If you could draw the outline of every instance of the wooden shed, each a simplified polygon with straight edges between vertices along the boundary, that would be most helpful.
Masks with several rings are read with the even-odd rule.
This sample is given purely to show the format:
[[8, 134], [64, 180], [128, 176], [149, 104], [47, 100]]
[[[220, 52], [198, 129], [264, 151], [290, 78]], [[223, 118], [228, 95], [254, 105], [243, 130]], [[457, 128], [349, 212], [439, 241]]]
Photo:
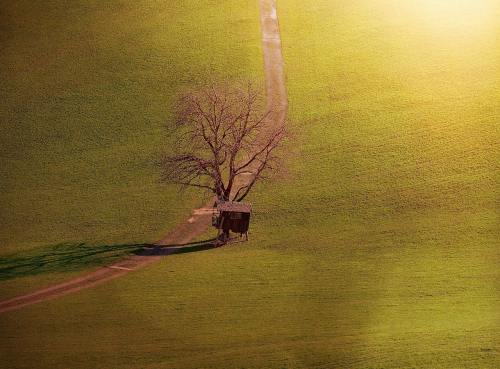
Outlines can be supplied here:
[[247, 240], [248, 238], [248, 232], [251, 213], [252, 209], [250, 204], [246, 203], [227, 201], [218, 201], [215, 205], [216, 210], [213, 217], [212, 222], [213, 226], [219, 230], [219, 237], [221, 233], [227, 237], [230, 231], [241, 235], [245, 234]]

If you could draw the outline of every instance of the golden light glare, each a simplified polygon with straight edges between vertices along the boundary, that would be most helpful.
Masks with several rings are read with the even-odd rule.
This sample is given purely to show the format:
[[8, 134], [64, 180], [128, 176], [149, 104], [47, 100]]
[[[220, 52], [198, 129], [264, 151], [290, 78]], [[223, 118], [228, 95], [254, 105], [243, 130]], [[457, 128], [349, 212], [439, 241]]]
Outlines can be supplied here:
[[445, 32], [447, 31], [465, 33], [473, 33], [484, 28], [490, 21], [492, 17], [493, 0], [419, 0], [411, 3], [415, 12], [420, 13], [422, 20], [430, 27]]

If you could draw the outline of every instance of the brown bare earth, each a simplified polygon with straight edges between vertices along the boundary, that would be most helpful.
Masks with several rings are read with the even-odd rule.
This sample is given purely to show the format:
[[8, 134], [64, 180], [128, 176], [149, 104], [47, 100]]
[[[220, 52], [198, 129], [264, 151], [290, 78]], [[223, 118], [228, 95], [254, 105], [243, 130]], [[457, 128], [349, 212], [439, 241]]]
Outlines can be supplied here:
[[[281, 42], [275, 0], [260, 0], [260, 15], [266, 87], [267, 107], [272, 113], [271, 122], [279, 123], [284, 121], [287, 108], [287, 98], [285, 85], [284, 64], [281, 48]], [[78, 291], [124, 275], [132, 271], [146, 266], [156, 261], [161, 257], [175, 252], [180, 247], [169, 247], [159, 252], [155, 249], [148, 253], [128, 257], [119, 262], [106, 266], [87, 274], [60, 284], [54, 285], [37, 291], [0, 302], [0, 313], [6, 312]], [[183, 245], [202, 235], [210, 226], [212, 201], [203, 208], [193, 210], [189, 219], [178, 225], [162, 239], [155, 244], [158, 248], [169, 245]]]

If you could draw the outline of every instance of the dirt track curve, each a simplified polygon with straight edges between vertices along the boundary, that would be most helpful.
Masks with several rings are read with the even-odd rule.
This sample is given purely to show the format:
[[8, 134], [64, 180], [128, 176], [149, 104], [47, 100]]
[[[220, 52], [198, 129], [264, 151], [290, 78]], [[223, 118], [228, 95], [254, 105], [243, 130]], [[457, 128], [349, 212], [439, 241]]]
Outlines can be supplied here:
[[[276, 6], [276, 0], [259, 0], [262, 41], [266, 87], [267, 108], [271, 111], [271, 121], [277, 123], [283, 122], [286, 116], [287, 104], [287, 97], [285, 85], [284, 64], [281, 48], [281, 43]], [[163, 252], [159, 255], [146, 255], [142, 256], [136, 255], [128, 257], [114, 264], [100, 268], [95, 271], [59, 284], [54, 285], [37, 291], [0, 302], [0, 313], [17, 309], [84, 289], [121, 276], [139, 268], [146, 266], [156, 261], [164, 255], [175, 252], [175, 248], [170, 248], [171, 252]], [[202, 234], [209, 227], [211, 218], [211, 211], [209, 207], [194, 210], [189, 219], [177, 226], [168, 234], [155, 244], [158, 246], [186, 244]]]

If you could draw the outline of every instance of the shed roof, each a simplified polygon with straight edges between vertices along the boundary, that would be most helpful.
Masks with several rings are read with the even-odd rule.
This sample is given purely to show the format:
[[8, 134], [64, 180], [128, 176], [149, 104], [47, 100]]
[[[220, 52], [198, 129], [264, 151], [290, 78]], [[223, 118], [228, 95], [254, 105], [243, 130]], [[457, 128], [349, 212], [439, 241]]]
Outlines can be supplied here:
[[227, 201], [223, 201], [225, 202], [218, 202], [217, 205], [217, 209], [220, 211], [235, 212], [250, 213], [252, 208], [251, 209], [251, 204], [239, 202]]

